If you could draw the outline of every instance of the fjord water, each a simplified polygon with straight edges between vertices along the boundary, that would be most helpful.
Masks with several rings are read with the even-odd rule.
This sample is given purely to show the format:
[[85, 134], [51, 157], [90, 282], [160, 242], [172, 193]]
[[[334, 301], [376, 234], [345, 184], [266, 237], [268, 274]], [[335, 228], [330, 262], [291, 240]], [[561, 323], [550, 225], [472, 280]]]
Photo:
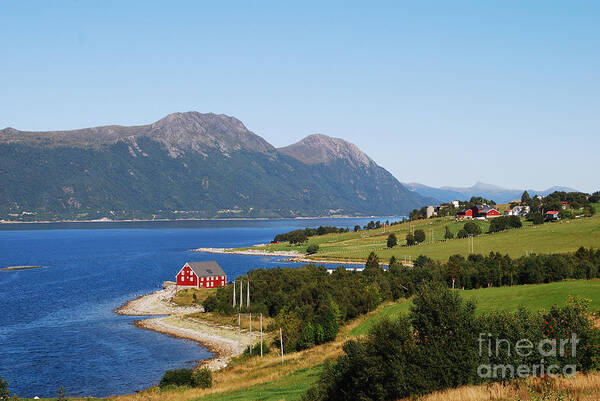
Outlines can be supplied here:
[[254, 268], [282, 266], [301, 266], [273, 257], [207, 254], [188, 251], [200, 247], [236, 247], [268, 242], [275, 234], [298, 228], [332, 225], [347, 227], [366, 224], [369, 219], [304, 219], [300, 220], [269, 220], [101, 223], [0, 224], [0, 267], [22, 265], [42, 265], [41, 269], [13, 271], [0, 271], [0, 376], [7, 380], [11, 391], [23, 397], [41, 397], [56, 396], [59, 386], [63, 385], [68, 396], [103, 396], [133, 392], [157, 384], [165, 370], [193, 366], [195, 361], [211, 357], [211, 353], [196, 343], [137, 328], [131, 323], [140, 318], [116, 315], [113, 310], [136, 296], [158, 290], [165, 280], [171, 280], [185, 261], [217, 260], [231, 279]]

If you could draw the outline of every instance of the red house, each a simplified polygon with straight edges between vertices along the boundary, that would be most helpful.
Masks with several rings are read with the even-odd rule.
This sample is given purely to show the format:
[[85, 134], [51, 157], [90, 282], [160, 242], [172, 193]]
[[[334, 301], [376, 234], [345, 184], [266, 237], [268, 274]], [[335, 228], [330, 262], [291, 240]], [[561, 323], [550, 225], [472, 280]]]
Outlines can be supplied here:
[[462, 209], [458, 211], [457, 212], [457, 218], [461, 220], [468, 219], [472, 219], [473, 217], [473, 213], [471, 209]]
[[472, 214], [474, 218], [480, 219], [484, 219], [498, 217], [502, 214], [498, 211], [498, 210], [488, 205], [476, 205], [471, 208]]
[[176, 279], [177, 287], [206, 288], [213, 288], [225, 286], [227, 282], [227, 277], [223, 270], [216, 261], [208, 261], [204, 262], [187, 262], [176, 275]]

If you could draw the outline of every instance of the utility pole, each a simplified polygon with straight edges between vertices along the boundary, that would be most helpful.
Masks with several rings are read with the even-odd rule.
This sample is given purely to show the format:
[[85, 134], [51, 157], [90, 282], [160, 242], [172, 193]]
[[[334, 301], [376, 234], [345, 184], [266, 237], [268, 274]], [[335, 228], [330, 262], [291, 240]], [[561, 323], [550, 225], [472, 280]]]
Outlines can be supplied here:
[[250, 341], [250, 348], [252, 351], [252, 315], [250, 312], [249, 317], [249, 323], [250, 329], [249, 327]]
[[284, 351], [282, 335], [282, 330], [280, 326], [280, 339], [281, 355], [281, 359], [282, 365], [284, 362]]
[[239, 312], [238, 314], [238, 336], [242, 337], [241, 336], [241, 317]]
[[243, 282], [241, 277], [240, 279], [240, 297], [239, 304], [240, 309], [242, 308], [243, 304]]
[[250, 305], [250, 294], [249, 285], [249, 281], [248, 279], [247, 286], [247, 305], [248, 309]]
[[262, 318], [262, 313], [260, 313], [260, 352], [261, 358], [263, 355], [263, 335]]
[[236, 304], [236, 294], [235, 279], [233, 282], [233, 307], [235, 310]]
[[430, 228], [430, 242], [432, 243], [434, 242], [433, 235], [434, 237], [433, 228]]

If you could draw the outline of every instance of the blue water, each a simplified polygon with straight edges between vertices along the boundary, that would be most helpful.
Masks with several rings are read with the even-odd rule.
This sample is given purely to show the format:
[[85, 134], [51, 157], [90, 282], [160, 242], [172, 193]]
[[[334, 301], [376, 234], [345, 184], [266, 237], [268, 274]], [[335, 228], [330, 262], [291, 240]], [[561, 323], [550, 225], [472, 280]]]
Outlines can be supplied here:
[[307, 220], [221, 221], [109, 223], [69, 223], [0, 225], [0, 267], [19, 265], [43, 265], [41, 269], [17, 271], [0, 271], [0, 376], [7, 380], [11, 391], [23, 397], [54, 397], [62, 384], [68, 396], [106, 396], [133, 392], [157, 384], [165, 370], [193, 366], [195, 361], [211, 357], [211, 353], [196, 343], [136, 328], [131, 322], [140, 318], [116, 315], [113, 310], [136, 296], [158, 290], [164, 280], [172, 280], [179, 269], [186, 261], [217, 260], [231, 279], [254, 268], [297, 265], [271, 257], [207, 254], [188, 251], [200, 247], [236, 247], [268, 242], [277, 233], [308, 226], [329, 225], [345, 226], [364, 225], [369, 219], [315, 219]]

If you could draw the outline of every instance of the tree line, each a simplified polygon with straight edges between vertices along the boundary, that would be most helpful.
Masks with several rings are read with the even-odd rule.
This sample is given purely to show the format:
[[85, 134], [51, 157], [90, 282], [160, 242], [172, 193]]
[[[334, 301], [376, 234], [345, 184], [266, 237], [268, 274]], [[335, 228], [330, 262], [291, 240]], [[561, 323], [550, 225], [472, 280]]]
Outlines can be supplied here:
[[[343, 354], [333, 362], [326, 363], [317, 385], [312, 388], [302, 397], [303, 401], [393, 400], [466, 385], [497, 381], [509, 381], [522, 375], [541, 376], [540, 371], [560, 376], [600, 369], [600, 329], [595, 328], [585, 301], [573, 298], [563, 307], [554, 306], [548, 312], [533, 312], [523, 309], [513, 312], [493, 312], [476, 315], [476, 305], [463, 300], [458, 292], [449, 290], [443, 283], [433, 282], [421, 285], [414, 299], [408, 315], [392, 320], [385, 319], [373, 327], [365, 338], [347, 341], [343, 346]], [[575, 332], [579, 343], [566, 347], [558, 348], [558, 340], [571, 339]], [[543, 355], [536, 346], [546, 343]], [[517, 344], [532, 347], [516, 349]]]
[[[412, 266], [405, 266], [393, 256], [389, 262], [389, 267], [386, 271], [379, 265], [379, 259], [375, 253], [369, 254], [364, 271], [349, 271], [340, 266], [330, 274], [324, 266], [307, 265], [301, 268], [254, 269], [241, 279], [250, 283], [251, 306], [242, 308], [243, 312], [261, 313], [275, 319], [275, 325], [267, 330], [283, 327], [285, 348], [291, 351], [306, 348], [334, 339], [341, 324], [353, 318], [373, 310], [383, 302], [412, 296], [423, 282], [442, 282], [450, 287], [467, 289], [525, 284], [547, 283], [569, 279], [585, 279], [600, 278], [600, 250], [580, 248], [577, 252], [569, 254], [549, 254], [531, 255], [515, 258], [495, 252], [487, 255], [473, 254], [466, 258], [461, 255], [453, 255], [445, 262], [436, 261], [424, 256], [419, 256]], [[239, 310], [233, 307], [233, 289], [228, 286], [220, 288], [203, 302], [206, 311], [233, 314]]]

